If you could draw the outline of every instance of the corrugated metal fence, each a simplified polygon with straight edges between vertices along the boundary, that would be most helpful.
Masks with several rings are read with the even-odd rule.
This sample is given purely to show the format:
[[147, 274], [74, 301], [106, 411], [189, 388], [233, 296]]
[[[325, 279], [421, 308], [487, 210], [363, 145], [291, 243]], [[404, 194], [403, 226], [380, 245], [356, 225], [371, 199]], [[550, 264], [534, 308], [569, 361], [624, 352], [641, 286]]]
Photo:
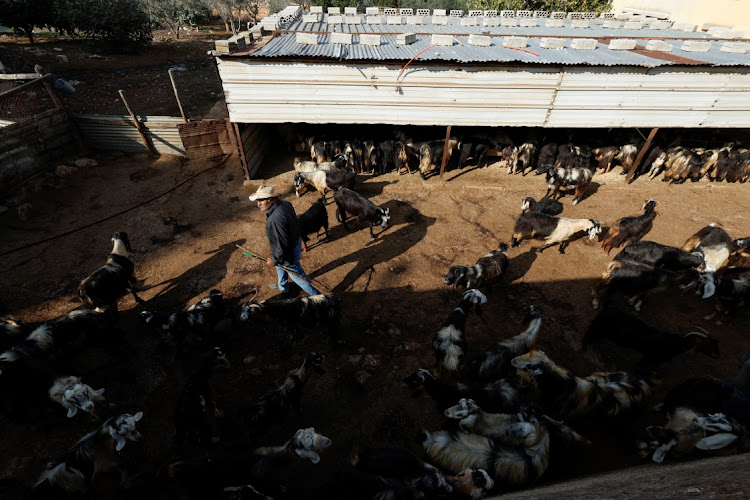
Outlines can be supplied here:
[[[149, 153], [138, 130], [128, 115], [105, 115], [75, 114], [74, 118], [87, 145], [92, 149], [111, 150], [136, 153]], [[139, 116], [138, 119], [143, 123], [147, 138], [157, 152], [161, 154], [170, 154], [185, 155], [186, 152], [177, 126], [185, 122], [180, 118], [159, 116]]]

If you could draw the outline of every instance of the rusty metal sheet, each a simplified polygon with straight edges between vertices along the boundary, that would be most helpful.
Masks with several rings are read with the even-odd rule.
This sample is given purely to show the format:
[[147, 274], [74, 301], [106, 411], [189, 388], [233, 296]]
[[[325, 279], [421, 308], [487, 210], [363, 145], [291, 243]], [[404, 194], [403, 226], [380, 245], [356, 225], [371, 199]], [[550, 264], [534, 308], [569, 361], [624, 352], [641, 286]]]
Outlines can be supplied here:
[[205, 120], [179, 124], [178, 128], [187, 156], [193, 158], [205, 158], [237, 152], [237, 145], [232, 126], [229, 120], [223, 119], [221, 120]]

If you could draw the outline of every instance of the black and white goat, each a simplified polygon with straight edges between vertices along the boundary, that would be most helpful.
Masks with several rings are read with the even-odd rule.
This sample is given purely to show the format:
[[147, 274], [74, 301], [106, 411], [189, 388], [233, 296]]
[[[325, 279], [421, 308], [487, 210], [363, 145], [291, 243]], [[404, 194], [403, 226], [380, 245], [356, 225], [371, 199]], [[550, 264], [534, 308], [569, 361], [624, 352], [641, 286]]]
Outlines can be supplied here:
[[145, 303], [137, 294], [135, 289], [136, 281], [134, 273], [134, 264], [128, 257], [131, 248], [127, 232], [118, 232], [112, 237], [113, 248], [105, 264], [80, 282], [78, 294], [82, 302], [92, 308], [100, 309], [107, 308], [116, 320], [118, 315], [117, 300], [128, 292], [132, 294], [137, 303]]
[[297, 216], [297, 220], [299, 227], [299, 231], [302, 242], [303, 250], [308, 252], [308, 247], [307, 243], [310, 239], [308, 235], [316, 232], [316, 237], [320, 238], [320, 230], [322, 229], [327, 239], [328, 236], [328, 227], [329, 223], [327, 210], [325, 204], [325, 199], [321, 198], [316, 201], [303, 213]]
[[450, 266], [448, 273], [444, 277], [444, 283], [447, 285], [453, 285], [453, 289], [461, 287], [465, 290], [478, 288], [483, 285], [500, 279], [505, 273], [509, 264], [509, 260], [507, 251], [508, 247], [505, 243], [501, 242], [497, 249], [482, 257], [472, 266]]
[[24, 340], [33, 329], [30, 325], [27, 325], [20, 320], [12, 317], [2, 317], [0, 320], [0, 350], [4, 351]]
[[592, 180], [593, 174], [589, 168], [581, 167], [567, 168], [556, 168], [548, 171], [546, 175], [546, 179], [548, 190], [544, 197], [550, 197], [554, 199], [561, 197], [561, 191], [565, 191], [574, 190], [574, 196], [571, 205], [575, 205], [581, 200]]
[[523, 240], [530, 239], [542, 240], [546, 243], [535, 251], [539, 253], [553, 245], [559, 243], [559, 252], [564, 253], [572, 238], [580, 232], [587, 232], [590, 240], [594, 239], [602, 230], [602, 222], [595, 219], [573, 219], [532, 212], [521, 215], [516, 221], [511, 239], [511, 247], [518, 247]]
[[254, 317], [266, 317], [280, 322], [289, 327], [294, 328], [300, 326], [307, 329], [311, 329], [319, 325], [326, 325], [329, 335], [337, 335], [339, 326], [341, 309], [341, 301], [331, 294], [320, 294], [306, 297], [256, 302], [252, 299], [241, 306], [240, 321], [247, 322]]
[[347, 213], [356, 216], [358, 225], [361, 229], [363, 223], [369, 223], [371, 239], [375, 239], [373, 232], [373, 225], [378, 224], [384, 229], [386, 228], [390, 219], [390, 214], [389, 209], [383, 209], [377, 206], [369, 200], [354, 191], [347, 188], [340, 188], [334, 194], [334, 198], [337, 208], [336, 214], [337, 220], [343, 224], [344, 228], [348, 231], [346, 223]]
[[469, 468], [460, 472], [454, 476], [447, 476], [446, 479], [453, 489], [454, 494], [469, 497], [473, 499], [477, 499], [484, 498], [490, 490], [494, 489], [494, 482], [487, 472], [482, 469], [473, 469]]
[[637, 241], [627, 245], [614, 257], [614, 261], [623, 263], [634, 262], [662, 269], [674, 271], [681, 271], [689, 269], [694, 269], [697, 271], [702, 271], [705, 265], [703, 252], [697, 251], [689, 253], [679, 248], [666, 245], [650, 241]]
[[517, 370], [519, 377], [528, 381], [536, 394], [537, 402], [548, 414], [561, 418], [576, 418], [593, 412], [611, 417], [617, 416], [642, 405], [651, 393], [651, 381], [635, 373], [619, 372], [597, 372], [582, 378], [576, 376], [556, 364], [541, 351], [533, 350], [528, 353], [513, 359], [511, 363]]
[[733, 240], [724, 230], [713, 223], [699, 230], [683, 244], [682, 249], [687, 252], [699, 251], [703, 253], [705, 262], [705, 272], [715, 272], [725, 265], [733, 249]]
[[656, 200], [650, 197], [642, 207], [644, 214], [637, 216], [624, 217], [616, 221], [605, 238], [602, 243], [602, 248], [609, 254], [612, 248], [618, 248], [623, 244], [627, 242], [635, 242], [639, 241], [652, 229], [654, 220], [657, 214], [655, 210]]
[[530, 141], [520, 145], [513, 156], [508, 168], [508, 174], [519, 173], [526, 175], [526, 169], [532, 170], [537, 163], [537, 157], [538, 147], [536, 142]]
[[331, 161], [316, 162], [314, 161], [302, 161], [298, 158], [295, 158], [293, 165], [294, 169], [297, 173], [304, 172], [327, 171], [346, 168], [347, 162], [346, 158], [342, 156], [337, 156]]
[[220, 367], [229, 368], [230, 364], [225, 355], [219, 348], [213, 348], [204, 355], [197, 370], [189, 377], [178, 398], [174, 413], [175, 439], [177, 446], [182, 445], [185, 439], [205, 445], [218, 442], [220, 438], [219, 428], [216, 424], [216, 418], [223, 416], [223, 412], [218, 408], [213, 398], [209, 377], [214, 370]]
[[717, 325], [721, 325], [726, 320], [729, 315], [733, 314], [741, 307], [745, 304], [747, 298], [750, 297], [750, 269], [735, 276], [728, 276], [722, 275], [714, 276], [709, 273], [700, 276], [698, 282], [696, 293], [704, 298], [714, 297], [716, 301], [715, 307], [716, 312], [703, 318], [707, 320], [713, 319], [718, 314]]
[[83, 437], [66, 454], [49, 464], [34, 487], [35, 492], [42, 494], [71, 495], [81, 495], [86, 493], [95, 475], [101, 472], [118, 469], [120, 473], [120, 486], [127, 488], [130, 484], [126, 470], [119, 464], [118, 455], [128, 441], [138, 441], [141, 436], [135, 425], [144, 415], [138, 411], [135, 415], [125, 414], [107, 420], [94, 431]]
[[540, 309], [532, 305], [528, 309], [529, 324], [525, 331], [509, 339], [503, 340], [494, 344], [487, 349], [478, 369], [479, 378], [483, 380], [497, 380], [512, 374], [511, 360], [516, 357], [528, 352], [535, 347], [542, 320], [543, 314]]
[[480, 306], [488, 301], [486, 296], [476, 289], [469, 289], [463, 293], [460, 303], [451, 313], [433, 339], [432, 344], [436, 359], [436, 367], [442, 376], [451, 376], [458, 379], [463, 369], [463, 359], [466, 352], [465, 326], [467, 317], [473, 305], [476, 309], [477, 314], [481, 314]]
[[322, 365], [325, 358], [321, 353], [310, 352], [305, 358], [301, 366], [294, 370], [290, 371], [282, 384], [272, 392], [264, 396], [256, 402], [248, 412], [247, 419], [254, 427], [267, 423], [271, 420], [283, 416], [291, 410], [301, 414], [301, 401], [305, 385], [313, 371], [323, 373]]
[[583, 348], [593, 342], [603, 339], [607, 339], [621, 346], [636, 350], [643, 355], [643, 363], [647, 366], [651, 366], [668, 361], [677, 355], [689, 351], [694, 355], [699, 352], [712, 358], [719, 358], [719, 343], [717, 339], [705, 331], [691, 331], [685, 334], [676, 334], [650, 326], [639, 318], [617, 308], [607, 307], [600, 312], [589, 327], [583, 339]]
[[447, 140], [447, 151], [446, 148], [446, 141], [440, 140], [430, 141], [422, 144], [420, 148], [420, 160], [419, 167], [421, 179], [426, 179], [428, 175], [442, 166], [443, 157], [445, 150], [449, 160], [460, 141], [456, 137], [452, 137]]
[[356, 178], [356, 173], [349, 170], [336, 169], [327, 171], [303, 172], [296, 173], [293, 179], [295, 187], [296, 196], [299, 197], [311, 186], [318, 192], [325, 202], [328, 190], [334, 191], [340, 187], [346, 187], [349, 189], [354, 189]]
[[491, 383], [468, 385], [460, 383], [456, 384], [450, 384], [442, 382], [434, 377], [430, 372], [424, 369], [419, 369], [411, 375], [405, 378], [404, 382], [413, 390], [423, 389], [434, 399], [441, 411], [453, 405], [462, 398], [473, 399], [485, 408], [492, 411], [503, 411], [516, 408], [518, 401], [518, 392], [514, 386], [504, 379], [498, 380]]
[[542, 197], [538, 202], [531, 197], [526, 197], [522, 200], [521, 209], [521, 214], [533, 212], [545, 214], [553, 216], [558, 215], [563, 212], [563, 207], [560, 202], [547, 197]]

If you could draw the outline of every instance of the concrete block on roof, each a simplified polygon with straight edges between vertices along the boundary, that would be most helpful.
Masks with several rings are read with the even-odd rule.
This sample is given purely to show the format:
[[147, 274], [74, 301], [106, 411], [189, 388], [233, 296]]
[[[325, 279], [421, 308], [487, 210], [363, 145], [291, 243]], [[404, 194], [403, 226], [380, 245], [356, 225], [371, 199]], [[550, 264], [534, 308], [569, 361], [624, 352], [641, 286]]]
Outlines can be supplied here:
[[561, 11], [554, 11], [550, 13], [550, 18], [555, 19], [566, 19], [567, 15], [567, 12]]
[[669, 21], [658, 20], [650, 23], [649, 27], [650, 29], [659, 30], [664, 30], [669, 29], [672, 25], [673, 24]]
[[379, 8], [377, 7], [367, 7], [365, 12], [367, 16], [374, 15], [379, 15]]
[[521, 18], [528, 18], [532, 17], [532, 11], [528, 10], [518, 10], [516, 13], [516, 17]]
[[367, 23], [370, 24], [384, 24], [384, 20], [383, 20], [382, 16], [368, 16], [367, 19]]
[[345, 7], [344, 10], [344, 14], [347, 15], [356, 15], [357, 13], [357, 8], [355, 7]]
[[321, 6], [310, 6], [310, 13], [323, 13], [323, 7]]
[[412, 33], [403, 33], [398, 35], [397, 36], [396, 43], [400, 45], [406, 45], [411, 44], [416, 42], [416, 34]]
[[407, 24], [408, 25], [422, 25], [423, 23], [423, 18], [419, 16], [409, 16], [406, 18]]
[[353, 44], [352, 33], [339, 33], [335, 32], [331, 34], [331, 43], [338, 44], [351, 45]]
[[581, 38], [579, 39], [573, 39], [571, 42], [571, 48], [578, 50], [595, 50], [597, 46], [597, 39]]
[[487, 47], [492, 45], [492, 37], [484, 35], [470, 34], [469, 37], [468, 42], [470, 45], [481, 46]]
[[544, 37], [540, 39], [540, 47], [547, 49], [561, 49], [565, 48], [565, 39], [561, 38]]
[[612, 29], [618, 29], [622, 26], [620, 21], [611, 20], [607, 20], [602, 24], [603, 28]]
[[313, 33], [304, 33], [296, 32], [296, 42], [299, 44], [314, 45], [318, 45], [318, 35]]
[[619, 20], [624, 21], [630, 20], [633, 16], [633, 14], [629, 12], [620, 12], [615, 15], [615, 19]]
[[643, 27], [643, 23], [639, 21], [628, 21], [624, 23], [623, 27], [624, 29], [641, 30]]
[[351, 16], [344, 16], [345, 22], [347, 24], [362, 24], [363, 22], [362, 16], [358, 15], [355, 15]]
[[736, 42], [724, 42], [721, 47], [720, 50], [724, 52], [746, 54], [750, 49], [750, 44], [746, 43]]
[[528, 44], [528, 39], [525, 37], [516, 37], [510, 36], [508, 37], [504, 37], [503, 42], [503, 47], [521, 48], [525, 48]]
[[538, 19], [530, 18], [521, 18], [520, 21], [520, 26], [523, 27], [537, 27], [538, 25]]
[[224, 53], [229, 53], [233, 51], [237, 50], [237, 46], [236, 42], [229, 39], [225, 40], [215, 40], [215, 48], [217, 52]]
[[574, 28], [588, 28], [589, 26], [589, 21], [585, 19], [575, 19], [571, 21], [571, 26]]
[[462, 18], [461, 19], [461, 26], [476, 26], [478, 25], [478, 21], [477, 17], [464, 17]]
[[251, 31], [243, 31], [237, 34], [238, 38], [240, 36], [244, 38], [245, 42], [246, 45], [251, 43], [253, 40], [253, 35]]
[[327, 23], [330, 24], [342, 24], [344, 21], [343, 16], [337, 15], [329, 15], [327, 19]]
[[372, 34], [360, 34], [360, 45], [381, 46], [381, 36]]
[[507, 27], [515, 27], [518, 25], [518, 21], [514, 18], [506, 17], [501, 17], [501, 25]]
[[448, 17], [446, 16], [433, 16], [431, 22], [435, 25], [447, 25], [448, 21]]
[[542, 10], [538, 10], [533, 12], [533, 17], [538, 18], [549, 18], [550, 13], [549, 12], [549, 11]]
[[309, 23], [315, 23], [320, 22], [321, 18], [318, 14], [306, 14], [302, 16], [302, 22]]
[[386, 23], [386, 24], [391, 25], [399, 25], [403, 24], [403, 17], [399, 16], [387, 16]]
[[707, 41], [700, 41], [688, 40], [690, 41], [685, 41], [681, 47], [681, 50], [692, 52], [708, 52], [710, 49], [711, 43]]
[[609, 49], [614, 50], [631, 50], [635, 49], [636, 45], [636, 40], [632, 39], [612, 39], [609, 43]]
[[496, 27], [500, 25], [500, 18], [496, 17], [491, 17], [489, 18], [485, 18], [483, 21], [483, 26], [492, 27]]
[[246, 40], [244, 36], [239, 34], [234, 36], [233, 36], [228, 40], [236, 42], [237, 50], [242, 50], [246, 48]]
[[327, 13], [330, 15], [340, 15], [341, 13], [340, 7], [328, 7], [327, 9]]
[[728, 38], [730, 39], [743, 38], [745, 34], [744, 30], [719, 29], [714, 32], [710, 31], [708, 32], [713, 36], [719, 38]]
[[688, 23], [675, 23], [672, 27], [673, 29], [685, 32], [695, 32], [697, 28], [697, 25]]
[[545, 27], [552, 28], [560, 28], [564, 26], [564, 24], [563, 20], [559, 19], [548, 19], [545, 24]]
[[432, 37], [432, 44], [444, 46], [453, 46], [453, 35], [433, 34]]
[[671, 44], [666, 42], [662, 40], [649, 40], [646, 46], [646, 50], [649, 50], [665, 52], [671, 52], [673, 48]]
[[446, 16], [447, 14], [446, 9], [433, 9], [433, 16]]

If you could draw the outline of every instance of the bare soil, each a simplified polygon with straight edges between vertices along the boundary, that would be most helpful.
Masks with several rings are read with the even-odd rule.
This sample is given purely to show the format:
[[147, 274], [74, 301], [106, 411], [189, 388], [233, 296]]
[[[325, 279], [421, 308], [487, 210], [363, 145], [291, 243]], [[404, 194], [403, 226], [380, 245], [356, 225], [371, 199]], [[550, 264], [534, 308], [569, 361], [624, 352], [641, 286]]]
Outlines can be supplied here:
[[[509, 176], [495, 164], [486, 168], [447, 172], [446, 182], [409, 175], [358, 176], [358, 191], [392, 213], [391, 224], [371, 241], [366, 229], [348, 232], [334, 219], [335, 205], [328, 204], [330, 231], [302, 256], [302, 264], [309, 274], [343, 299], [341, 338], [337, 342], [318, 329], [298, 337], [265, 320], [246, 327], [223, 321], [214, 340], [228, 352], [233, 367], [211, 377], [218, 406], [225, 411], [219, 448], [251, 444], [281, 444], [301, 427], [312, 427], [334, 440], [318, 465], [304, 463], [286, 471], [287, 498], [304, 498], [337, 471], [353, 446], [404, 446], [422, 455], [414, 433], [420, 428], [439, 430], [446, 421], [427, 394], [411, 394], [401, 381], [420, 367], [434, 367], [431, 339], [460, 299], [460, 293], [444, 286], [441, 277], [453, 263], [467, 265], [509, 239], [523, 196], [541, 197], [547, 189], [541, 176]], [[243, 255], [236, 244], [262, 255], [268, 254], [263, 215], [247, 198], [262, 183], [274, 184], [301, 214], [317, 198], [313, 195], [293, 196], [291, 154], [279, 153], [267, 159], [255, 180], [246, 183], [235, 156], [216, 168], [216, 160], [186, 161], [171, 157], [101, 155], [98, 164], [64, 179], [60, 188], [34, 194], [31, 219], [21, 223], [13, 210], [0, 214], [3, 285], [0, 297], [4, 311], [31, 324], [51, 319], [80, 306], [75, 293], [79, 281], [105, 262], [113, 233], [126, 230], [133, 245], [132, 258], [147, 307], [169, 312], [183, 310], [216, 287], [228, 298], [274, 298], [268, 285], [276, 275], [262, 263]], [[91, 346], [75, 357], [76, 373], [95, 388], [104, 387], [114, 407], [103, 411], [102, 417], [143, 410], [142, 442], [127, 444], [120, 456], [135, 477], [132, 489], [118, 493], [107, 474], [94, 484], [94, 498], [182, 498], [184, 493], [165, 475], [166, 464], [206, 450], [196, 445], [174, 446], [172, 416], [175, 401], [202, 347], [195, 343], [184, 360], [174, 361], [169, 343], [144, 326], [132, 296], [120, 300], [121, 322], [111, 333], [119, 348]], [[469, 358], [479, 357], [490, 344], [523, 331], [524, 310], [534, 303], [545, 313], [538, 347], [576, 374], [633, 368], [639, 355], [608, 343], [581, 353], [581, 338], [595, 313], [591, 305], [591, 291], [610, 260], [597, 241], [574, 240], [563, 256], [554, 247], [537, 256], [538, 243], [528, 242], [510, 250], [511, 261], [506, 279], [489, 289], [483, 319], [471, 314], [466, 326]], [[621, 216], [638, 214], [645, 199], [657, 198], [659, 214], [647, 239], [678, 246], [707, 223], [720, 223], [732, 237], [750, 236], [750, 191], [746, 185], [705, 182], [677, 186], [641, 178], [628, 185], [617, 172], [594, 176], [595, 186], [581, 203], [571, 207], [570, 197], [563, 198], [565, 217], [597, 218], [610, 225]], [[568, 423], [594, 443], [590, 448], [552, 455], [552, 463], [537, 487], [638, 466], [637, 472], [624, 482], [593, 482], [579, 496], [618, 498], [651, 496], [647, 482], [639, 483], [642, 471], [654, 472], [662, 486], [673, 479], [660, 473], [661, 467], [637, 457], [633, 441], [646, 424], [663, 423], [663, 416], [648, 410], [625, 422], [572, 421]], [[675, 290], [647, 298], [640, 316], [649, 323], [678, 333], [700, 325], [721, 340], [722, 359], [681, 354], [665, 365], [652, 404], [657, 404], [669, 389], [687, 377], [709, 375], [732, 381], [747, 345], [748, 312], [745, 308], [720, 327], [702, 318], [713, 310], [713, 302]], [[49, 460], [61, 454], [99, 423], [83, 414], [66, 420], [62, 409], [33, 423], [17, 423], [0, 416], [0, 463], [4, 464], [4, 477], [18, 480], [14, 493], [33, 482]], [[242, 408], [273, 389], [311, 350], [324, 353], [326, 374], [313, 376], [305, 388], [302, 414], [287, 416], [260, 433], [241, 424]], [[715, 495], [742, 494], [743, 485], [722, 477], [733, 470], [746, 471], [746, 461], [724, 462], [710, 480]], [[692, 485], [690, 471], [680, 477]]]

